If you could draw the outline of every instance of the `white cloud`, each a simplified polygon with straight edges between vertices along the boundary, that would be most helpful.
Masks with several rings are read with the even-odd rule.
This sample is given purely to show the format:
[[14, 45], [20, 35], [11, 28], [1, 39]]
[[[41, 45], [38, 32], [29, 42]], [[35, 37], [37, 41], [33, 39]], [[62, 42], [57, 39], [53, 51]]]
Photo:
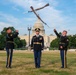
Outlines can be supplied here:
[[0, 31], [2, 31], [4, 27], [5, 27], [14, 26], [10, 24], [9, 23], [1, 22], [0, 22]]
[[4, 27], [13, 27], [11, 26], [15, 27], [15, 29], [19, 30], [19, 34], [22, 35], [26, 34], [27, 32], [28, 34], [28, 30], [26, 33], [27, 27], [25, 26], [26, 27], [21, 26], [17, 26], [17, 27], [12, 25], [12, 24], [4, 22], [0, 22], [0, 33], [2, 31]]
[[15, 6], [19, 6], [25, 9], [26, 11], [26, 9], [30, 9], [30, 6], [34, 6], [34, 8], [37, 8], [42, 6], [46, 4], [47, 3], [49, 3], [51, 7], [52, 6], [56, 6], [58, 4], [57, 1], [53, 0], [44, 0], [46, 1], [42, 0], [9, 0], [10, 2], [15, 4]]
[[27, 28], [29, 24], [29, 21], [31, 25], [30, 25], [32, 28], [32, 23], [34, 22], [31, 22], [35, 20], [35, 18], [30, 17], [32, 18], [27, 17], [29, 18], [21, 18], [19, 19], [13, 16], [14, 15], [7, 14], [0, 12], [0, 31], [2, 31], [4, 27], [6, 27], [13, 26], [14, 28], [19, 30], [20, 34], [21, 35], [22, 35], [28, 32], [27, 29]]
[[73, 1], [76, 3], [76, 0]]
[[7, 14], [0, 12], [0, 30], [1, 32], [3, 28], [6, 27], [12, 26], [16, 28], [17, 29], [21, 23], [21, 21], [17, 18], [9, 14]]
[[[47, 0], [47, 1], [46, 3], [46, 0], [45, 1], [43, 0], [36, 0], [38, 1], [34, 0], [12, 0], [10, 1], [16, 4], [14, 5], [21, 6], [23, 8], [25, 9], [23, 10], [27, 10], [28, 9], [29, 10], [31, 5], [35, 7], [33, 8], [37, 8], [42, 6], [46, 4], [48, 1], [50, 4], [50, 6], [44, 9], [37, 12], [41, 17], [44, 21], [48, 23], [48, 25], [53, 25], [50, 27], [54, 26], [53, 27], [57, 26], [64, 25], [64, 21], [66, 21], [65, 18], [67, 17], [63, 17], [62, 13], [61, 12], [61, 11], [55, 9], [54, 6], [56, 6], [58, 4], [57, 1], [53, 0], [49, 0], [51, 1]], [[32, 14], [32, 13], [31, 12], [31, 14]], [[35, 18], [35, 15], [34, 16]], [[27, 19], [28, 19], [28, 18], [27, 17]]]
[[[20, 23], [19, 19], [18, 19], [13, 16], [9, 14], [7, 14], [0, 12], [0, 16], [1, 16], [3, 20], [7, 21], [8, 23], [12, 23], [14, 26], [14, 24], [17, 25]], [[0, 17], [0, 19], [1, 19], [1, 18]]]
[[11, 7], [14, 9], [12, 10], [20, 11], [16, 6]]
[[28, 18], [30, 17], [26, 18], [28, 17], [22, 19], [25, 21], [31, 22], [36, 20], [34, 19], [36, 18]]
[[12, 25], [4, 22], [0, 22], [0, 27], [5, 27], [12, 26]]
[[[73, 19], [70, 19], [70, 17], [67, 16], [64, 16], [63, 11], [57, 10], [55, 7], [59, 5], [58, 3], [57, 0], [8, 0], [9, 2], [13, 3], [15, 7], [12, 8], [18, 11], [17, 6], [23, 8], [25, 12], [29, 10], [32, 10], [30, 9], [30, 6], [34, 6], [34, 8], [37, 8], [42, 6], [45, 5], [46, 3], [49, 3], [50, 5], [49, 7], [47, 7], [42, 10], [41, 10], [37, 12], [41, 17], [51, 27], [51, 29], [49, 29], [49, 31], [52, 31], [53, 30], [53, 28], [56, 28], [57, 30], [62, 31], [62, 30], [67, 29], [67, 30], [71, 28], [70, 25], [67, 25], [70, 24], [72, 22], [71, 20]], [[21, 30], [23, 29], [24, 30], [24, 28], [21, 28], [22, 25], [25, 27], [24, 24], [28, 25], [30, 23], [30, 24], [33, 24], [36, 19], [36, 16], [33, 13], [29, 14], [29, 15], [27, 14], [25, 15], [26, 16], [26, 18], [23, 17], [23, 18], [19, 19], [13, 16], [8, 14], [8, 15], [7, 14], [0, 13], [0, 16], [3, 16], [8, 21], [8, 23], [12, 24], [16, 26], [16, 29], [17, 27]], [[48, 33], [48, 28], [46, 28], [46, 26], [45, 26], [46, 32]], [[26, 15], [28, 15], [27, 17]], [[30, 17], [29, 15], [31, 15]], [[18, 25], [20, 26], [18, 27]], [[23, 14], [24, 12], [22, 13]], [[21, 32], [23, 32], [21, 31]], [[71, 22], [70, 21], [71, 21]], [[16, 25], [17, 25], [17, 26]], [[21, 29], [20, 28], [21, 28]], [[26, 28], [25, 28], [26, 29]], [[73, 29], [73, 28], [72, 29]]]

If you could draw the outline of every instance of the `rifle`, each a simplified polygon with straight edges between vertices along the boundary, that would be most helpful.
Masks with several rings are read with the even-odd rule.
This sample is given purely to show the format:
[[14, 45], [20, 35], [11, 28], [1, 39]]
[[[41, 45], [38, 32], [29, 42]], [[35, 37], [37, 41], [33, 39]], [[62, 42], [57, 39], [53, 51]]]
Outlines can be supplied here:
[[[41, 10], [42, 9], [50, 5], [49, 4], [48, 2], [47, 4], [39, 8], [33, 10], [36, 11]], [[30, 12], [34, 12], [32, 11], [27, 11]]]

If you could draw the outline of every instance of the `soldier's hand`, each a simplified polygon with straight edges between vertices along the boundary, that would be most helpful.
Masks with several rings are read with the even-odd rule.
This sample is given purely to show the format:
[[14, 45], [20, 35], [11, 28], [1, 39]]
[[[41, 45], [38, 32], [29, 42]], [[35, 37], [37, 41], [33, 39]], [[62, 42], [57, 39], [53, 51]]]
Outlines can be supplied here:
[[60, 46], [61, 50], [63, 47], [64, 46]]
[[41, 49], [44, 50], [44, 48]]
[[29, 48], [32, 50], [33, 50], [33, 47]]
[[56, 29], [54, 29], [54, 31], [55, 33]]
[[15, 31], [18, 32], [18, 30]]

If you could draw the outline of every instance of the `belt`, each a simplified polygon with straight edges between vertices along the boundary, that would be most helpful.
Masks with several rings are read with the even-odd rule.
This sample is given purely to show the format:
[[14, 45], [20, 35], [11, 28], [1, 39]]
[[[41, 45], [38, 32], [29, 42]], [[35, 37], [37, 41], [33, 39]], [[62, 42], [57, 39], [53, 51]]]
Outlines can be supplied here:
[[39, 42], [35, 42], [32, 44], [42, 44]]
[[11, 43], [15, 43], [12, 41], [7, 41], [7, 42]]
[[61, 43], [61, 42], [58, 44], [64, 44], [66, 43]]

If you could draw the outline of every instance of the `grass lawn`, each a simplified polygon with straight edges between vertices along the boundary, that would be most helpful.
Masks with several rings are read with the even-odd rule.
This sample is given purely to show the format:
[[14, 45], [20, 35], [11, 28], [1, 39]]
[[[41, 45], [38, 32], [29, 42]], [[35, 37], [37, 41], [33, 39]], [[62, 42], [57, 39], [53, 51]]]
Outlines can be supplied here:
[[60, 66], [61, 68], [61, 63], [60, 58], [59, 51], [55, 51], [43, 52], [41, 62], [42, 60], [41, 64], [41, 68], [40, 69], [36, 69], [34, 66], [34, 61], [33, 52], [27, 51], [14, 51], [13, 60], [12, 64], [12, 68], [10, 69], [5, 68], [6, 60], [6, 51], [0, 51], [0, 75], [76, 75], [76, 52], [69, 52], [69, 50], [67, 55], [68, 59], [67, 57], [68, 63], [68, 68], [66, 69], [61, 69]]

